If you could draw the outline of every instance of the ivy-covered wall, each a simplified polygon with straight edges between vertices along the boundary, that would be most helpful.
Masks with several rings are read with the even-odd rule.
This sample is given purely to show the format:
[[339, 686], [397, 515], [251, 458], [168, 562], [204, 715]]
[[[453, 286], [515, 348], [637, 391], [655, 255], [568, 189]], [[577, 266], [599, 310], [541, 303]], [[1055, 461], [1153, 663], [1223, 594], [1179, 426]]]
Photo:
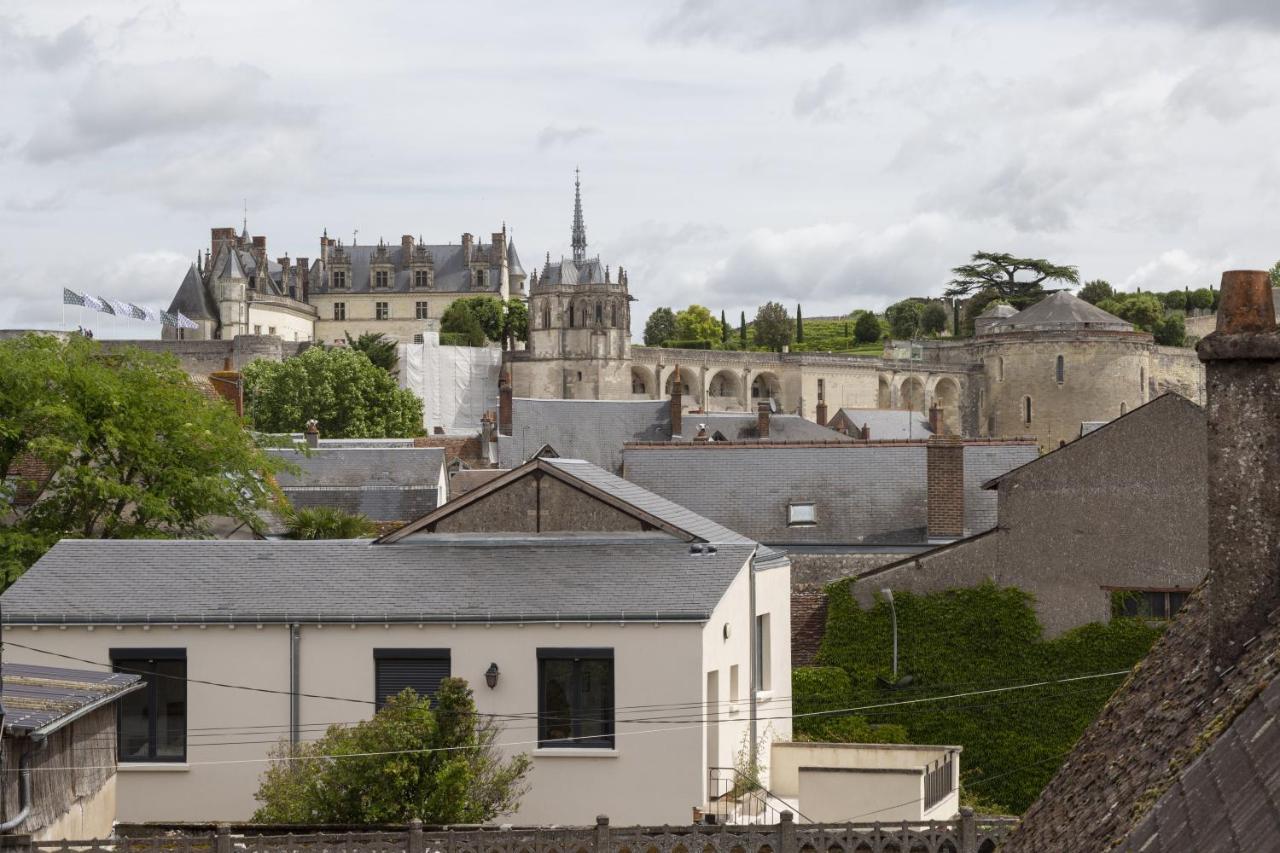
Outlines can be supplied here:
[[[899, 640], [899, 684], [892, 687], [892, 625], [890, 607], [881, 597], [870, 610], [863, 610], [851, 595], [846, 581], [828, 586], [828, 627], [815, 667], [796, 668], [792, 679], [795, 713], [904, 702], [1130, 669], [1149, 649], [1162, 629], [1145, 620], [1118, 618], [1107, 624], [1089, 624], [1045, 641], [1029, 596], [1018, 589], [986, 585], [925, 595], [895, 594]], [[1062, 759], [1125, 676], [1115, 676], [878, 708], [851, 715], [800, 717], [795, 722], [796, 737], [815, 740], [909, 742], [962, 746], [962, 784], [967, 799], [989, 809], [1021, 814], [1060, 766]]]

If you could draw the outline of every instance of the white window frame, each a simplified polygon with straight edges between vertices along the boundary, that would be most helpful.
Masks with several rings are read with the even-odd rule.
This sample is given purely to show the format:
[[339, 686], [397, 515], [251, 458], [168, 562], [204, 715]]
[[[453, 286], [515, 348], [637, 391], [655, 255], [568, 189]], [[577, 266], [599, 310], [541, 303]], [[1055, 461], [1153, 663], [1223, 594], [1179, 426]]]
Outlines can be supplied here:
[[816, 526], [818, 522], [816, 504], [810, 501], [797, 501], [788, 504], [787, 513], [788, 513], [787, 522], [788, 527], [801, 526]]

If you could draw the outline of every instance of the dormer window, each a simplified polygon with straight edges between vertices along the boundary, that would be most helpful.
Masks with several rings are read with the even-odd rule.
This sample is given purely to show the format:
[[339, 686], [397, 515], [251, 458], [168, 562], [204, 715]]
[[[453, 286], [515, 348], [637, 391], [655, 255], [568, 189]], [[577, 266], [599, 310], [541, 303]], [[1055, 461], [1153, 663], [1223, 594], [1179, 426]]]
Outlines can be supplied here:
[[475, 289], [485, 289], [485, 275], [484, 270], [475, 270]]
[[374, 286], [378, 289], [387, 289], [389, 286], [389, 271], [385, 270], [378, 270], [374, 272]]
[[345, 290], [347, 287], [347, 273], [343, 270], [336, 270], [331, 273], [331, 285], [333, 289], [340, 290]]
[[413, 286], [417, 289], [425, 289], [430, 287], [432, 282], [431, 271], [423, 269], [414, 270], [413, 279]]

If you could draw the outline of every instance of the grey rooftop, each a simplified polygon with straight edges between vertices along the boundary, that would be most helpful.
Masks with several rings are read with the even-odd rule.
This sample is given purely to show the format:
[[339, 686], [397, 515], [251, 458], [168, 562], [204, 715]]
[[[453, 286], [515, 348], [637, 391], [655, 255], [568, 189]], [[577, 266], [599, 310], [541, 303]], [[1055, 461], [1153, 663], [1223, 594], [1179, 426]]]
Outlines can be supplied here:
[[0, 667], [0, 702], [5, 708], [4, 729], [6, 733], [20, 735], [47, 735], [77, 718], [142, 686], [139, 675], [21, 664], [7, 663]]

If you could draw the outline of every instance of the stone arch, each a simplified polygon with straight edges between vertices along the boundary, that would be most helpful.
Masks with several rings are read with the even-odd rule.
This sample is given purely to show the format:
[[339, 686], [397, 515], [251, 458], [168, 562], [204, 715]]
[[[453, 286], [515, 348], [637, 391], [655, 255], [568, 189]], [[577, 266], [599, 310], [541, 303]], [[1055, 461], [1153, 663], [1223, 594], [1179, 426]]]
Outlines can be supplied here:
[[760, 402], [772, 400], [781, 400], [781, 384], [776, 374], [769, 371], [760, 371], [752, 378], [750, 393], [752, 407]]
[[742, 409], [742, 379], [734, 370], [724, 368], [719, 370], [711, 376], [708, 386], [708, 409], [738, 411]]
[[893, 396], [891, 379], [882, 373], [878, 378], [877, 403], [877, 408], [884, 409], [889, 409], [893, 408]]
[[[680, 368], [682, 392], [685, 407], [697, 407], [700, 403], [701, 398], [699, 384], [696, 379], [696, 371], [686, 368]], [[670, 397], [674, 387], [673, 379], [675, 374], [675, 370], [673, 367], [667, 375], [663, 385], [665, 396]]]
[[937, 380], [933, 390], [934, 401], [941, 409], [944, 426], [948, 434], [956, 435], [961, 433], [960, 424], [960, 392], [959, 385], [955, 379], [950, 377], [943, 377]]
[[895, 408], [922, 412], [926, 411], [926, 404], [925, 385], [918, 376], [908, 376], [902, 380], [897, 396], [898, 404]]
[[654, 389], [654, 381], [652, 373], [646, 368], [642, 366], [633, 364], [631, 368], [631, 388], [633, 396], [642, 397], [649, 397]]

